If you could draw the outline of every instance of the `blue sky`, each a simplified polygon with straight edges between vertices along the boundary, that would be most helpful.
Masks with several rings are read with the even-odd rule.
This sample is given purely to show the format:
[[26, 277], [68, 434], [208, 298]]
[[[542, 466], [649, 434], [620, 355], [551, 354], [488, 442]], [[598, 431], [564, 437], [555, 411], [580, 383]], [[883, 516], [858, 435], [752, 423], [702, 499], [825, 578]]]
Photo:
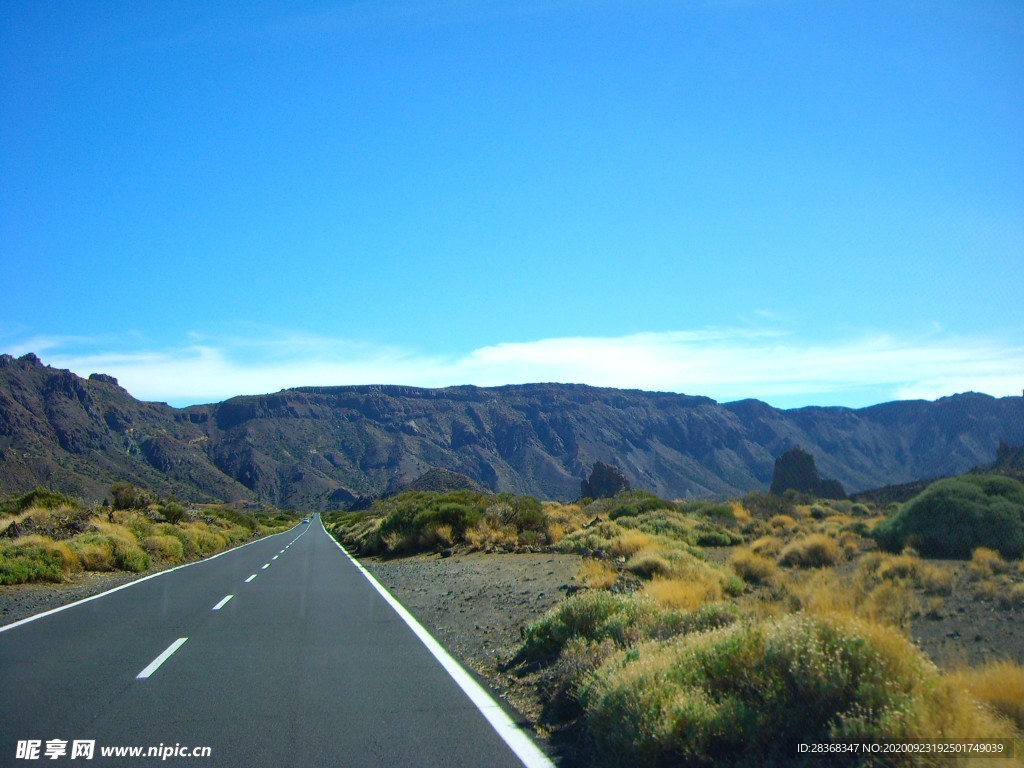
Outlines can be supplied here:
[[1024, 4], [1006, 1], [616, 0], [297, 2], [6, 2], [0, 9], [0, 352], [36, 352], [48, 365], [115, 375], [137, 397], [182, 405], [311, 384], [401, 383], [426, 386], [564, 381], [708, 395], [724, 401], [754, 396], [779, 406], [868, 404], [973, 390], [1003, 396], [1024, 388]]

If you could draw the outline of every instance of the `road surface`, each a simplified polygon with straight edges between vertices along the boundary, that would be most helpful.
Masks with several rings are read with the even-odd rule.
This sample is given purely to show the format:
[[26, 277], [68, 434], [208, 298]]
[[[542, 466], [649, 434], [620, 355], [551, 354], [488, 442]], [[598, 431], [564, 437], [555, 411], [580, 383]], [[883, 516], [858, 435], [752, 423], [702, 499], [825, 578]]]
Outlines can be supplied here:
[[[60, 765], [65, 766], [148, 765], [253, 767], [260, 766], [539, 766], [551, 764], [421, 628], [413, 629], [314, 517], [312, 522], [41, 617], [0, 628], [0, 766]], [[151, 756], [104, 757], [100, 751], [119, 747], [159, 750]]]

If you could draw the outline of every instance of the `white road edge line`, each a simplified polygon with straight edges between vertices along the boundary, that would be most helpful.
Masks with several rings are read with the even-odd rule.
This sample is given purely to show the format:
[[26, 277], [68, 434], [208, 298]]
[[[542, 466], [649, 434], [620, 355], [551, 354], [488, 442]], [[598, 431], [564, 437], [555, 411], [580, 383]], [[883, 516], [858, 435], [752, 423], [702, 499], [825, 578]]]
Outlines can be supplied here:
[[148, 575], [105, 591], [25, 618], [0, 627], [0, 633], [87, 602], [102, 598], [116, 592], [181, 569], [209, 562], [219, 557], [271, 538], [291, 532], [293, 528], [276, 534], [269, 535], [224, 551], [203, 559], [184, 564]]
[[212, 608], [212, 610], [217, 611], [221, 609], [227, 602], [231, 600], [235, 596], [232, 594], [230, 594], [225, 597]]
[[317, 519], [323, 531], [355, 566], [404, 621], [488, 721], [496, 732], [527, 768], [554, 768], [554, 764], [518, 726], [494, 700], [430, 634], [406, 609], [399, 601], [395, 598], [332, 536], [327, 532], [319, 515]]
[[187, 641], [188, 637], [183, 637], [178, 639], [174, 642], [137, 675], [137, 679], [144, 679], [149, 677], [174, 653]]
[[253, 574], [245, 580], [245, 584], [250, 582], [257, 577], [258, 574]]

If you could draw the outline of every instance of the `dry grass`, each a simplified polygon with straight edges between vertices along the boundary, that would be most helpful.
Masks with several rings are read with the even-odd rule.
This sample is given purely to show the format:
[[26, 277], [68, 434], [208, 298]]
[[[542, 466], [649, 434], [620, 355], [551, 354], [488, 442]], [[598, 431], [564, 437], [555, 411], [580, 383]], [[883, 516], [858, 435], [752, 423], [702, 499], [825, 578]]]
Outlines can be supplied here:
[[773, 528], [784, 531], [789, 531], [797, 527], [797, 521], [793, 516], [785, 514], [778, 514], [771, 517], [768, 522]]
[[1024, 667], [1010, 660], [990, 661], [981, 667], [959, 669], [949, 675], [952, 682], [965, 689], [980, 701], [1015, 723], [1017, 728], [1024, 731]]
[[795, 540], [782, 549], [779, 555], [779, 563], [786, 566], [805, 568], [818, 568], [834, 566], [842, 557], [841, 551], [835, 539], [824, 534], [809, 534]]
[[675, 578], [656, 577], [644, 585], [644, 593], [661, 605], [668, 608], [694, 611], [707, 603], [722, 599], [722, 590], [721, 584], [717, 579], [707, 578], [692, 580], [686, 580]]
[[609, 546], [609, 553], [617, 557], [630, 557], [645, 550], [651, 550], [658, 546], [657, 541], [650, 535], [644, 532], [635, 530], [625, 530], [624, 532], [612, 540]]
[[608, 589], [618, 580], [618, 572], [605, 560], [585, 559], [582, 563], [577, 574], [577, 580], [588, 587], [595, 589]]
[[496, 549], [513, 549], [519, 545], [519, 531], [514, 525], [501, 523], [500, 521], [485, 518], [474, 525], [466, 529], [463, 538], [470, 548], [484, 551]]
[[988, 578], [997, 575], [1010, 573], [1012, 566], [1004, 560], [1000, 553], [987, 547], [978, 547], [972, 553], [970, 565], [970, 572], [972, 577], [980, 579]]
[[750, 550], [743, 549], [737, 551], [730, 559], [729, 564], [741, 579], [748, 583], [761, 585], [774, 583], [779, 575], [779, 568], [774, 560]]
[[750, 548], [754, 553], [768, 557], [777, 557], [784, 546], [784, 542], [780, 538], [773, 536], [763, 536], [751, 543]]

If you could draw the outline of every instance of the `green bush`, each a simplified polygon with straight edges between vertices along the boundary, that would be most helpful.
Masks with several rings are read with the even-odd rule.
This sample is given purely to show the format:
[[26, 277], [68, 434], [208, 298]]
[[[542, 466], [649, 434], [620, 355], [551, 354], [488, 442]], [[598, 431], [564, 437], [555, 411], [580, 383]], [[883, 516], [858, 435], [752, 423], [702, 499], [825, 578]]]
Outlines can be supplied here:
[[47, 551], [43, 546], [21, 546], [6, 542], [0, 542], [0, 585], [25, 583], [39, 581], [59, 582], [63, 580], [62, 560], [58, 554]]
[[968, 475], [934, 482], [873, 529], [872, 535], [883, 548], [896, 552], [910, 545], [925, 556], [969, 558], [974, 549], [982, 546], [997, 550], [1005, 557], [1015, 559], [1024, 555], [1024, 485], [1009, 477], [994, 475]]
[[620, 595], [601, 590], [583, 592], [566, 600], [543, 617], [526, 628], [518, 657], [525, 660], [542, 660], [556, 657], [570, 641], [578, 639], [593, 643], [611, 640], [621, 647], [632, 644], [642, 639], [670, 637], [684, 630], [688, 616], [686, 612], [664, 609], [651, 599], [637, 595]]
[[32, 508], [55, 509], [66, 507], [73, 509], [81, 509], [81, 504], [76, 499], [44, 487], [38, 486], [33, 490], [23, 495], [11, 498], [0, 504], [0, 514], [6, 514], [11, 515], [20, 513]]
[[676, 510], [675, 504], [658, 497], [654, 494], [643, 490], [628, 490], [619, 492], [615, 497], [616, 506], [608, 514], [609, 518], [613, 520], [623, 517], [639, 515], [643, 513], [661, 509]]
[[[737, 623], [716, 631], [684, 635], [666, 643], [653, 642], [616, 652], [585, 678], [578, 693], [595, 746], [593, 762], [613, 766], [778, 766], [839, 764], [829, 756], [798, 754], [797, 744], [917, 739], [1005, 737], [1007, 730], [944, 680], [924, 655], [896, 631], [847, 619], [791, 615], [758, 623]], [[871, 758], [855, 758], [842, 765], [866, 765]], [[902, 764], [912, 764], [917, 756], [908, 755]]]

